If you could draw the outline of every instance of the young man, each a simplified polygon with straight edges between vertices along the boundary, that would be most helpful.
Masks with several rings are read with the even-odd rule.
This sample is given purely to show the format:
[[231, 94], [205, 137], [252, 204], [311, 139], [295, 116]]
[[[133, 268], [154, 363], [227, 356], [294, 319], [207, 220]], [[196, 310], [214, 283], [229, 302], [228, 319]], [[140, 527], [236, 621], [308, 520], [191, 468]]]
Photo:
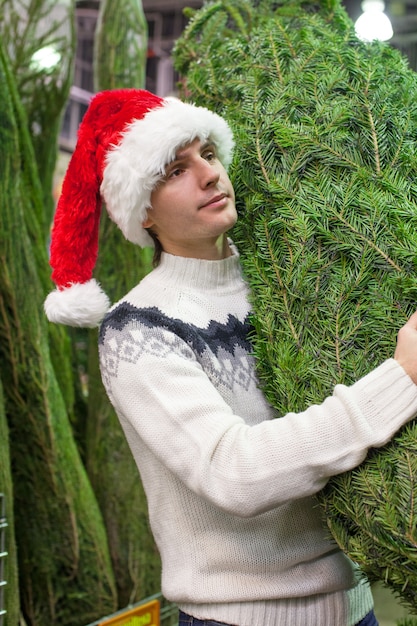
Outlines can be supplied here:
[[[80, 128], [79, 140], [65, 180], [52, 235], [51, 260], [58, 289], [48, 296], [45, 307], [51, 321], [77, 325], [96, 325], [107, 311], [100, 331], [100, 358], [103, 383], [119, 417], [146, 489], [151, 526], [162, 557], [162, 592], [181, 609], [180, 624], [254, 626], [375, 626], [370, 588], [349, 559], [337, 547], [324, 526], [314, 498], [330, 477], [361, 464], [369, 448], [382, 446], [417, 413], [417, 313], [400, 331], [394, 356], [349, 388], [339, 384], [322, 405], [276, 419], [258, 386], [248, 335], [250, 311], [247, 286], [240, 271], [238, 252], [226, 235], [237, 219], [233, 191], [226, 169], [231, 160], [233, 141], [227, 122], [207, 110], [172, 99], [163, 100], [143, 91], [125, 90], [99, 93], [92, 102]], [[108, 300], [91, 276], [97, 252], [97, 230], [102, 196], [108, 211], [128, 239], [140, 245], [155, 245], [160, 259], [153, 271], [108, 312]]]

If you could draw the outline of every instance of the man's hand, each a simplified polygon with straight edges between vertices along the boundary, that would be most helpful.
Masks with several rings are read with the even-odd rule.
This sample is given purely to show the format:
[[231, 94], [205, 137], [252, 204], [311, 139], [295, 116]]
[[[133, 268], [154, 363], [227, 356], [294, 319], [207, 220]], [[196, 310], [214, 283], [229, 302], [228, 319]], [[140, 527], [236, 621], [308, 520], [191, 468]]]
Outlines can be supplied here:
[[405, 325], [399, 331], [397, 339], [397, 344], [394, 356], [395, 360], [400, 364], [417, 385], [417, 310], [409, 319]]

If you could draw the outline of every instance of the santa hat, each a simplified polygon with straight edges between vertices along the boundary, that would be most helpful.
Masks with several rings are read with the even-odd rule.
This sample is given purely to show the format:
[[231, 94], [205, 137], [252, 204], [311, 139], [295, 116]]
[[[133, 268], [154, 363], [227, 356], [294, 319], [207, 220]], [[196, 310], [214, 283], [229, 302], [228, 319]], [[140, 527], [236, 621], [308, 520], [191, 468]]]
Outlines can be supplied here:
[[45, 300], [45, 310], [49, 321], [75, 326], [92, 327], [98, 325], [110, 306], [108, 298], [92, 275], [98, 252], [98, 234], [102, 200], [111, 218], [129, 241], [144, 247], [153, 245], [153, 240], [141, 225], [147, 216], [152, 191], [179, 148], [198, 138], [202, 141], [210, 140], [215, 144], [220, 160], [227, 169], [232, 158], [233, 142], [231, 130], [224, 119], [205, 108], [185, 103], [175, 98], [161, 98], [145, 90], [123, 89], [102, 92], [94, 96], [79, 128], [77, 144], [66, 173], [53, 224], [50, 251], [50, 262], [53, 269], [52, 278], [57, 287]]

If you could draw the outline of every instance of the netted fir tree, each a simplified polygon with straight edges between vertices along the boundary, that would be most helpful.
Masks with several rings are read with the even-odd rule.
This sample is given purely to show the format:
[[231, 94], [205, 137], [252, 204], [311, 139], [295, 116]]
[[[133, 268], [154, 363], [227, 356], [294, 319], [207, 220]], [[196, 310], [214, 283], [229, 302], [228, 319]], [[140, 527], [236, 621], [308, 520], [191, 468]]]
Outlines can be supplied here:
[[[149, 526], [146, 499], [137, 468], [116, 414], [108, 399], [101, 380], [98, 361], [98, 344], [97, 329], [88, 329], [88, 418], [86, 422], [85, 453], [86, 467], [104, 518], [118, 594], [118, 608], [122, 607], [157, 593], [160, 588], [160, 559]], [[146, 75], [147, 43], [147, 26], [141, 0], [101, 0], [94, 42], [94, 66], [95, 90], [131, 88], [144, 88]], [[113, 302], [132, 289], [151, 268], [152, 250], [144, 249], [127, 241], [120, 230], [103, 210], [100, 222], [100, 249], [95, 275]]]
[[[322, 402], [338, 383], [350, 384], [393, 355], [397, 332], [417, 306], [417, 77], [403, 57], [388, 44], [359, 42], [351, 21], [337, 0], [318, 2], [221, 0], [205, 4], [193, 17], [175, 48], [174, 59], [188, 97], [225, 115], [234, 130], [237, 145], [231, 175], [236, 190], [239, 219], [233, 233], [252, 294], [254, 332], [253, 341], [261, 385], [280, 415]], [[371, 581], [380, 580], [416, 612], [417, 606], [417, 425], [412, 423], [401, 430], [389, 446], [371, 451], [361, 467], [331, 480], [318, 497], [327, 525], [342, 549], [360, 565]]]
[[19, 622], [20, 607], [15, 534], [14, 532], [13, 489], [10, 456], [9, 433], [4, 404], [4, 395], [0, 374], [0, 502], [0, 537], [3, 561], [0, 573], [0, 582], [2, 586], [0, 590], [0, 609], [6, 612], [10, 626], [16, 626]]
[[73, 76], [73, 63], [76, 45], [75, 12], [76, 0], [0, 0], [0, 23], [2, 43], [8, 56], [21, 101], [25, 109], [30, 133], [36, 156], [35, 166], [38, 170], [42, 193], [42, 225], [46, 237], [49, 230], [54, 210], [52, 192], [54, 171], [58, 153], [58, 137]]
[[[10, 462], [13, 485], [7, 488], [7, 506], [13, 508], [13, 528], [16, 539], [21, 613], [26, 626], [65, 626], [88, 623], [116, 609], [116, 592], [106, 533], [98, 506], [75, 443], [64, 396], [52, 360], [47, 321], [43, 309], [46, 279], [49, 274], [47, 250], [38, 218], [43, 197], [24, 108], [20, 99], [14, 74], [3, 46], [0, 41], [0, 137], [2, 148], [0, 163], [0, 250], [1, 259], [0, 284], [0, 377], [4, 395], [4, 408], [10, 445]], [[0, 458], [1, 473], [8, 472], [8, 454], [3, 454]], [[10, 610], [5, 623], [18, 626], [13, 620]]]

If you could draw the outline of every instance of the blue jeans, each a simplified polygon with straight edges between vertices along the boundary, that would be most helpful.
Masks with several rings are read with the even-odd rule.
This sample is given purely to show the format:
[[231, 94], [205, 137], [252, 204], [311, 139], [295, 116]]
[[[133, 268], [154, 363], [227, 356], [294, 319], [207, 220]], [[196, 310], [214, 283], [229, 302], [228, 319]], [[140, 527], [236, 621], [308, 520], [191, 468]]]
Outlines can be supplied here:
[[357, 626], [378, 626], [378, 622], [374, 613], [374, 611], [372, 611], [366, 615], [364, 619], [359, 622]]
[[[179, 626], [229, 626], [226, 624], [221, 622], [210, 620], [201, 620], [188, 615], [180, 611], [179, 614]], [[358, 623], [357, 626], [379, 626], [373, 611], [372, 611], [366, 615], [365, 618]]]
[[178, 626], [228, 626], [227, 624], [220, 622], [212, 620], [202, 620], [193, 617], [181, 611], [179, 613], [179, 622]]

